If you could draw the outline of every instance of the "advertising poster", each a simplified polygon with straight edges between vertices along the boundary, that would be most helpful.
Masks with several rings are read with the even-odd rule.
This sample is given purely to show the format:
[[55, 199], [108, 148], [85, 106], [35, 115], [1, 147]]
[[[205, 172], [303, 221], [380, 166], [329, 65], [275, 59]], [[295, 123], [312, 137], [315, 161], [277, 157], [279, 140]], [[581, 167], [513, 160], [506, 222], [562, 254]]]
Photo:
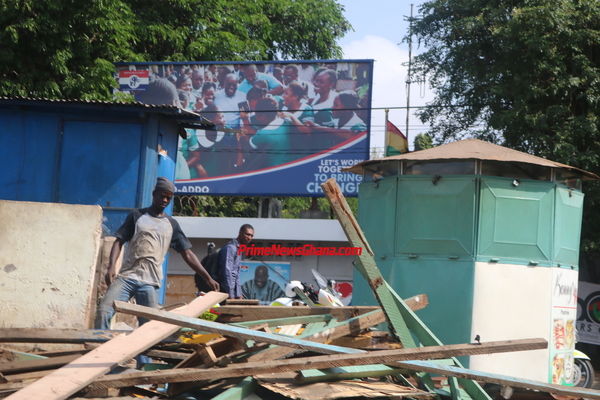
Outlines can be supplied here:
[[290, 263], [284, 262], [274, 262], [264, 263], [256, 261], [243, 261], [240, 274], [240, 281], [242, 288], [242, 294], [245, 299], [258, 299], [260, 305], [270, 305], [270, 303], [278, 298], [285, 297], [285, 286], [290, 280]]
[[157, 105], [175, 105], [189, 111], [198, 113], [216, 125], [212, 130], [199, 130], [187, 129], [187, 139], [180, 139], [177, 157], [176, 186], [178, 194], [247, 195], [276, 196], [302, 196], [319, 197], [323, 195], [320, 185], [326, 180], [335, 177], [345, 196], [357, 196], [361, 176], [340, 170], [368, 159], [373, 60], [335, 60], [331, 61], [290, 61], [243, 63], [188, 62], [184, 63], [117, 63], [116, 76], [121, 91], [131, 94], [142, 103]]
[[578, 340], [583, 343], [587, 343], [591, 344], [600, 345], [600, 285], [586, 282], [579, 282], [577, 321]]
[[552, 322], [549, 349], [550, 361], [549, 382], [554, 384], [573, 385], [574, 359], [573, 353], [575, 345], [576, 332], [575, 331], [575, 324], [577, 316], [577, 307], [578, 275], [577, 271], [554, 268], [552, 292]]

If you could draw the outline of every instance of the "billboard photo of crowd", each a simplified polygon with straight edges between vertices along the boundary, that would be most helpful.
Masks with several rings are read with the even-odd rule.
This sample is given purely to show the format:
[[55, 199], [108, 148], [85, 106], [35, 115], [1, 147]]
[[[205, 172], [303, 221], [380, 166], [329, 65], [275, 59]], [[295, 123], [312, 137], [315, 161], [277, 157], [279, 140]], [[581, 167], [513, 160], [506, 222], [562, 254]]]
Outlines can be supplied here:
[[201, 115], [214, 124], [213, 130], [187, 129], [187, 139], [180, 138], [176, 163], [176, 184], [178, 194], [216, 194], [322, 196], [320, 184], [334, 176], [345, 195], [356, 196], [361, 176], [340, 171], [368, 158], [373, 60], [337, 60], [333, 61], [289, 61], [262, 63], [121, 63], [116, 66], [116, 77], [123, 92], [132, 94], [136, 100], [147, 104], [176, 106]]

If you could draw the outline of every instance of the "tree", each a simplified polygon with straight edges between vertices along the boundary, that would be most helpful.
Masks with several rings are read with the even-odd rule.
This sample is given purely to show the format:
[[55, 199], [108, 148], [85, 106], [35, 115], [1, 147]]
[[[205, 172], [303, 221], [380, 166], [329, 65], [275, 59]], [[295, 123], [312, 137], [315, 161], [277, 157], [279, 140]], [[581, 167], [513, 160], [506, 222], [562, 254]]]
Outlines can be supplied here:
[[[466, 137], [475, 137], [597, 173], [600, 169], [600, 4], [594, 0], [476, 0], [433, 0], [423, 4], [420, 9], [422, 16], [414, 21], [413, 32], [427, 49], [415, 58], [414, 73], [430, 76], [430, 82], [436, 91], [436, 99], [420, 113], [421, 120], [430, 124], [438, 142], [446, 142]], [[600, 215], [589, 206], [600, 202], [600, 191], [594, 182], [587, 190], [584, 224], [584, 249], [600, 250], [600, 234], [589, 223], [600, 221]]]
[[413, 140], [414, 150], [416, 151], [428, 149], [434, 147], [433, 144], [433, 136], [428, 133], [422, 134], [424, 133], [420, 133], [415, 136], [414, 142]]
[[342, 14], [343, 7], [334, 0], [264, 0], [242, 1], [214, 0], [169, 0], [160, 2], [145, 0], [91, 0], [83, 3], [72, 0], [5, 0], [0, 3], [0, 96], [14, 96], [111, 100], [111, 88], [116, 84], [113, 75], [113, 63], [120, 61], [225, 61], [257, 60], [338, 58], [342, 54], [336, 41], [352, 28]]

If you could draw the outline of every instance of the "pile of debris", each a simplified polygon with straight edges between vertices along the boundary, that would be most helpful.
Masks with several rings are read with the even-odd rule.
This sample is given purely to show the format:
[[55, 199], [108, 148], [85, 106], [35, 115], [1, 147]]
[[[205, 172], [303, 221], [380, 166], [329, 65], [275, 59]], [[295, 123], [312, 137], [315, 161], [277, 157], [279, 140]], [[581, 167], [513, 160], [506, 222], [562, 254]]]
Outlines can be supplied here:
[[[414, 360], [443, 359], [459, 356], [543, 348], [547, 343], [541, 339], [454, 345], [404, 348], [388, 333], [370, 329], [386, 320], [385, 313], [378, 307], [293, 307], [225, 306], [214, 309], [214, 305], [226, 299], [226, 294], [212, 292], [176, 310], [170, 311], [158, 310], [123, 302], [116, 302], [117, 311], [151, 319], [148, 323], [128, 333], [114, 331], [9, 329], [0, 329], [0, 341], [5, 342], [65, 343], [84, 344], [85, 349], [79, 351], [44, 353], [25, 359], [23, 353], [2, 351], [0, 396], [13, 400], [38, 398], [61, 399], [77, 396], [110, 398], [116, 396], [143, 396], [156, 399], [242, 398], [254, 393], [255, 398], [332, 399], [358, 397], [410, 398], [435, 397], [436, 393], [419, 384]], [[130, 368], [130, 360], [138, 354], [146, 354], [154, 360], [141, 371]], [[406, 301], [411, 309], [418, 310], [426, 305], [426, 295]], [[217, 311], [219, 316], [217, 321], [209, 321]]]
[[[513, 387], [579, 398], [600, 399], [599, 391], [556, 385], [465, 369], [456, 358], [462, 356], [541, 349], [548, 345], [545, 339], [529, 339], [444, 345], [413, 312], [427, 305], [426, 295], [403, 300], [383, 278], [373, 258], [372, 252], [338, 187], [327, 180], [322, 187], [351, 244], [364, 250], [356, 259], [355, 266], [371, 287], [380, 307], [264, 307], [255, 305], [214, 307], [227, 299], [226, 293], [210, 292], [175, 310], [160, 310], [117, 301], [114, 309], [122, 313], [145, 318], [151, 321], [130, 332], [75, 330], [0, 329], [0, 343], [33, 343], [38, 350], [45, 343], [80, 345], [81, 349], [35, 354], [5, 350], [0, 353], [0, 398], [11, 400], [61, 400], [77, 396], [109, 398], [128, 396], [158, 399], [275, 399], [422, 398], [445, 397], [453, 399], [492, 400], [479, 382], [489, 382], [505, 388], [502, 392], [508, 399]], [[154, 359], [141, 370], [131, 369], [131, 359], [141, 354]], [[384, 322], [388, 324], [385, 333], [372, 328]], [[444, 385], [430, 373], [447, 377]]]

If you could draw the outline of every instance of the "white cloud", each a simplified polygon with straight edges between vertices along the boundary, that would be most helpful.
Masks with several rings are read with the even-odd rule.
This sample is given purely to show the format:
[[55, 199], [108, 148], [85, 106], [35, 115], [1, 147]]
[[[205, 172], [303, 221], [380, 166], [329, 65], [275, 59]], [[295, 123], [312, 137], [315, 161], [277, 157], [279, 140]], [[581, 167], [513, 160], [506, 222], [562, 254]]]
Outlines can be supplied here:
[[[406, 129], [406, 115], [407, 95], [406, 84], [408, 69], [404, 64], [408, 62], [408, 52], [390, 40], [379, 36], [367, 35], [362, 39], [343, 44], [344, 59], [374, 59], [372, 108], [397, 108], [389, 110], [389, 120], [405, 133]], [[385, 143], [385, 111], [377, 109], [372, 111], [371, 120], [371, 147], [383, 147]], [[425, 98], [421, 98], [419, 85], [413, 84], [411, 88], [411, 106], [422, 105], [434, 97], [428, 90]], [[409, 124], [409, 144], [411, 148], [414, 135], [426, 130], [419, 120], [411, 114]]]

